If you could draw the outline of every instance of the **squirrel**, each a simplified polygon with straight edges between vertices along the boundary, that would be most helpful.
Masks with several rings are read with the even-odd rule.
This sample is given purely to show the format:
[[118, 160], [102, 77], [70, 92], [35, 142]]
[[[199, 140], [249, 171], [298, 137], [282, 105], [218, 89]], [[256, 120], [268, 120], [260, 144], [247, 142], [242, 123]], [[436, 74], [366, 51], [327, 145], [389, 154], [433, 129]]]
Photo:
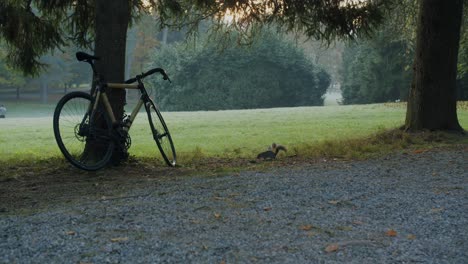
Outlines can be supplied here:
[[285, 152], [287, 152], [287, 148], [281, 145], [277, 145], [276, 143], [273, 143], [269, 148], [269, 150], [261, 153], [257, 155], [257, 159], [269, 159], [267, 160], [275, 159], [279, 151], [282, 150]]

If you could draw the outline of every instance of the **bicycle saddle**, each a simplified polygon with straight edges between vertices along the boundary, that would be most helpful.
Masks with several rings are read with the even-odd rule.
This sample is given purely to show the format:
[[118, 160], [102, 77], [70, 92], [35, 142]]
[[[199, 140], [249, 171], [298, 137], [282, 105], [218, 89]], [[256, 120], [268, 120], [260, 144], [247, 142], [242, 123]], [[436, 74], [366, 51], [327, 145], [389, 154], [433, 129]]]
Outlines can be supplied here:
[[88, 53], [81, 52], [77, 52], [76, 55], [77, 60], [80, 61], [95, 60], [99, 60], [100, 58], [96, 56], [87, 54]]

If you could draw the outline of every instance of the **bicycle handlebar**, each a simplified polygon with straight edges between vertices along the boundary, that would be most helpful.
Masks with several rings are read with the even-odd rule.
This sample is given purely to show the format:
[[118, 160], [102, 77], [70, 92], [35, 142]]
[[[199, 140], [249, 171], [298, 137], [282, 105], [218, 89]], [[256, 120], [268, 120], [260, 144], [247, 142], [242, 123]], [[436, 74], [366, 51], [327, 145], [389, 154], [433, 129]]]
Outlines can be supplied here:
[[140, 75], [138, 75], [135, 77], [125, 81], [126, 85], [127, 84], [133, 83], [144, 78], [157, 72], [161, 73], [162, 76], [163, 74], [163, 79], [168, 81], [171, 82], [171, 81], [165, 71], [161, 68], [155, 68], [150, 70], [145, 73], [143, 73]]

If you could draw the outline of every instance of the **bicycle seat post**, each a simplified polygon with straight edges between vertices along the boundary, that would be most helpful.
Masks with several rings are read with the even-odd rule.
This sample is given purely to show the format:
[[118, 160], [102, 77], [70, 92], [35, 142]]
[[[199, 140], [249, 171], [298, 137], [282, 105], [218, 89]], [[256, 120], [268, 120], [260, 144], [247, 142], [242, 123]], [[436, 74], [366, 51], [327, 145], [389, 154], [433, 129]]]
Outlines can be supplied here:
[[90, 64], [94, 75], [97, 76], [98, 74], [95, 67], [94, 62], [90, 59], [85, 61]]

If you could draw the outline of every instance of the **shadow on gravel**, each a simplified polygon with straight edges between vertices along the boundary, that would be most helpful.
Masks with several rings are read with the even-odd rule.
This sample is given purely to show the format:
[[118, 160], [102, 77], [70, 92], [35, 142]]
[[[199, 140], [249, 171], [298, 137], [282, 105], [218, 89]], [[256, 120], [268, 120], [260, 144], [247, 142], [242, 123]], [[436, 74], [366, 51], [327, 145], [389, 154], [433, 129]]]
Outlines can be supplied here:
[[42, 161], [35, 164], [23, 164], [12, 166], [3, 165], [0, 171], [0, 214], [32, 213], [38, 210], [46, 209], [57, 204], [65, 204], [81, 200], [89, 200], [108, 199], [113, 197], [122, 196], [127, 192], [136, 189], [153, 185], [157, 188], [158, 182], [174, 180], [194, 174], [212, 176], [222, 173], [235, 172], [242, 170], [263, 170], [274, 167], [294, 166], [298, 164], [307, 164], [320, 162], [316, 160], [301, 160], [292, 156], [284, 159], [270, 162], [260, 162], [242, 159], [219, 159], [213, 158], [194, 162], [173, 168], [167, 167], [161, 164], [156, 164], [152, 161], [131, 159], [127, 163], [93, 172], [80, 170], [61, 160]]
[[78, 200], [86, 199], [84, 200], [100, 199], [103, 197], [111, 197], [135, 188], [146, 186], [150, 183], [185, 175], [191, 172], [191, 169], [179, 168], [157, 167], [133, 161], [121, 166], [113, 167], [94, 172], [82, 171], [62, 162], [57, 165], [47, 164], [40, 164], [8, 167], [3, 169], [4, 176], [0, 177], [0, 214], [24, 213], [33, 212], [37, 210], [45, 209], [51, 206], [62, 203], [69, 203]]

